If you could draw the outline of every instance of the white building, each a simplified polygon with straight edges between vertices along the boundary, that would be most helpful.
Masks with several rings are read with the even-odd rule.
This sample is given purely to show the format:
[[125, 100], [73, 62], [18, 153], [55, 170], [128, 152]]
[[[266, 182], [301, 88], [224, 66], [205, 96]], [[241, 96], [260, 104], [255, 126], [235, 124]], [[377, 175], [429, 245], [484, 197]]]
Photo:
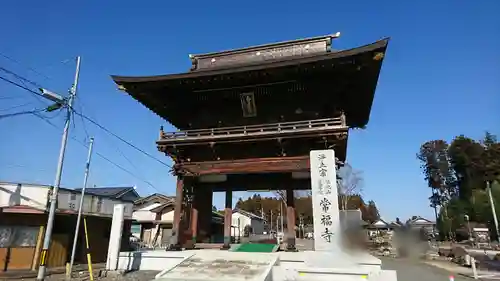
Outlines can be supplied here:
[[[47, 221], [51, 195], [53, 190], [52, 186], [46, 185], [4, 182], [0, 182], [0, 259], [3, 263], [3, 270], [17, 270], [36, 269], [39, 263], [41, 248]], [[132, 218], [133, 202], [118, 198], [111, 195], [98, 195], [89, 192], [85, 194], [82, 210], [84, 216], [88, 222], [88, 242], [91, 246], [92, 262], [102, 262], [106, 261], [111, 221], [115, 204], [123, 204], [125, 208], [124, 213], [124, 230], [121, 241], [128, 241], [127, 237]], [[60, 188], [58, 193], [56, 214], [54, 219], [53, 232], [47, 262], [48, 267], [59, 267], [65, 265], [70, 252], [76, 225], [76, 217], [80, 204], [81, 192], [72, 189]], [[75, 263], [85, 262], [86, 253], [84, 247], [83, 238], [77, 243]], [[98, 191], [106, 191], [122, 189], [126, 191], [130, 188], [103, 188]]]
[[134, 210], [132, 216], [134, 223], [132, 227], [132, 235], [143, 242], [145, 247], [166, 247], [172, 234], [173, 218], [175, 197], [166, 196], [161, 194], [152, 194], [152, 195], [139, 199], [134, 202]]
[[416, 216], [409, 220], [408, 223], [407, 223], [410, 228], [415, 230], [419, 230], [422, 228], [423, 228], [429, 233], [433, 233], [434, 231], [435, 226], [435, 222], [419, 216]]
[[[175, 196], [168, 196], [156, 193], [145, 197], [144, 197], [134, 201], [134, 210], [132, 216], [134, 221], [132, 225], [132, 235], [138, 240], [140, 240], [141, 246], [148, 248], [164, 248], [168, 246], [172, 233], [174, 218]], [[215, 212], [212, 212], [212, 229], [213, 233], [208, 234], [211, 236], [216, 236], [217, 231], [215, 225], [223, 225], [223, 217]]]
[[261, 217], [246, 211], [238, 209], [234, 209], [232, 215], [232, 225], [231, 223], [232, 231], [232, 237], [240, 237], [244, 235], [244, 231], [246, 226], [251, 227], [251, 234], [264, 234], [265, 224], [266, 224], [265, 219]]
[[[50, 195], [52, 191], [52, 186], [46, 185], [20, 183], [0, 182], [0, 207], [3, 212], [14, 213], [29, 213], [44, 212], [48, 211]], [[116, 197], [98, 194], [91, 192], [86, 192], [83, 204], [83, 214], [88, 215], [106, 217], [112, 218], [114, 205], [120, 203], [125, 205], [125, 219], [131, 219], [132, 215], [133, 202], [114, 198]], [[64, 188], [59, 188], [57, 203], [57, 209], [59, 213], [72, 214], [76, 214], [78, 210], [82, 191]], [[102, 188], [103, 190], [108, 188]]]
[[392, 233], [393, 229], [394, 229], [394, 225], [388, 223], [384, 220], [380, 218], [380, 219], [367, 226], [366, 225], [367, 232], [369, 237], [375, 237], [383, 233]]

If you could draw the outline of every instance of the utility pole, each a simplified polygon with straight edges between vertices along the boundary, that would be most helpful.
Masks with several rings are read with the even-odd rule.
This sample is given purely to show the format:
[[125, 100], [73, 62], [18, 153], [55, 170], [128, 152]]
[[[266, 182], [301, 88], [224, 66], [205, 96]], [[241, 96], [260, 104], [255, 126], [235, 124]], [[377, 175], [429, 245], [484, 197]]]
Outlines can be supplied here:
[[299, 238], [304, 238], [304, 229], [303, 220], [303, 216], [304, 215], [300, 214], [299, 219]]
[[273, 230], [273, 212], [271, 208], [270, 213], [270, 234]]
[[283, 204], [281, 202], [280, 205], [280, 213], [281, 227], [281, 231], [283, 234], [284, 237], [284, 227], [283, 212], [283, 207], [282, 209]]
[[83, 185], [81, 192], [80, 202], [78, 211], [78, 215], [76, 224], [73, 244], [68, 273], [68, 278], [71, 279], [72, 273], [72, 269], [74, 261], [76, 250], [77, 243], [80, 230], [80, 223], [83, 209], [84, 197], [88, 179], [90, 165], [92, 154], [94, 139], [95, 138], [90, 138], [90, 140], [88, 152], [88, 156], [85, 168], [84, 180]]
[[62, 138], [61, 146], [59, 156], [54, 186], [51, 193], [49, 214], [44, 239], [40, 260], [40, 264], [37, 277], [37, 281], [43, 281], [45, 278], [49, 246], [50, 246], [51, 239], [55, 217], [57, 201], [58, 192], [60, 185], [67, 141], [69, 128], [71, 121], [72, 105], [77, 92], [80, 68], [80, 58], [78, 55], [76, 65], [76, 70], [73, 84], [71, 88], [69, 97], [65, 105], [67, 112], [66, 120]]
[[279, 215], [281, 214], [278, 214], [276, 218], [276, 235], [279, 236]]
[[489, 199], [493, 217], [495, 225], [495, 229], [497, 236], [497, 241], [500, 241], [500, 235], [498, 221], [496, 213], [496, 209], [495, 207], [493, 198], [491, 190], [491, 181], [489, 180], [487, 181], [486, 182], [486, 187], [488, 194]]
[[[433, 226], [434, 235], [436, 234], [438, 230], [437, 229], [438, 218], [437, 206], [436, 202], [433, 202], [433, 206], [435, 215], [435, 224]], [[433, 197], [437, 196], [437, 194], [434, 188], [432, 188], [432, 195], [433, 199], [437, 199]]]

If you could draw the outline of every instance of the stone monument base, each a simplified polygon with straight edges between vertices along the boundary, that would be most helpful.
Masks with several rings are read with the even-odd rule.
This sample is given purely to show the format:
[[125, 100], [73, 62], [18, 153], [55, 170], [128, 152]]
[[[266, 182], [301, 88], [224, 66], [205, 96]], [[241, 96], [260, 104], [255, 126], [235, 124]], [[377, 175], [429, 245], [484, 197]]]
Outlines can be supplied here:
[[199, 250], [192, 256], [186, 259], [177, 265], [161, 272], [156, 276], [155, 280], [162, 281], [257, 281], [273, 281], [273, 267], [277, 264], [278, 256], [274, 254], [260, 253], [251, 253], [229, 252], [209, 250]]
[[[318, 280], [333, 281], [367, 280], [376, 281], [397, 281], [396, 272], [391, 270], [382, 270], [380, 260], [368, 254], [362, 253], [348, 253], [343, 257], [325, 253], [311, 251], [305, 252], [250, 253], [238, 252], [227, 252], [216, 250], [200, 250], [196, 251], [183, 251], [187, 254], [184, 259], [177, 259], [179, 263], [172, 263], [155, 277], [158, 281], [237, 281], [241, 280], [250, 281], [314, 281]], [[341, 261], [342, 258], [346, 259], [350, 262]]]
[[336, 254], [327, 252], [313, 251], [305, 251], [296, 253], [281, 253], [277, 268], [274, 275], [276, 280], [361, 280], [359, 279], [370, 280], [397, 281], [397, 276], [395, 271], [389, 270], [381, 270], [381, 260], [364, 252], [340, 252]]

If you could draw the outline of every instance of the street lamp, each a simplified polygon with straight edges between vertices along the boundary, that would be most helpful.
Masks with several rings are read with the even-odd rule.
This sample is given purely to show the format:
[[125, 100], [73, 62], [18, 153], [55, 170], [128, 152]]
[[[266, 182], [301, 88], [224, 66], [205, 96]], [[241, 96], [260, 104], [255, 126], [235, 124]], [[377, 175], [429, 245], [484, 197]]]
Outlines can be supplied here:
[[42, 96], [47, 99], [60, 104], [64, 104], [65, 102], [65, 98], [49, 90], [43, 88], [39, 88], [39, 90]]
[[55, 103], [47, 107], [45, 111], [50, 112], [60, 109], [64, 105], [66, 105], [67, 101], [65, 98], [49, 90], [43, 88], [39, 88], [42, 97], [46, 98], [48, 100], [55, 102]]

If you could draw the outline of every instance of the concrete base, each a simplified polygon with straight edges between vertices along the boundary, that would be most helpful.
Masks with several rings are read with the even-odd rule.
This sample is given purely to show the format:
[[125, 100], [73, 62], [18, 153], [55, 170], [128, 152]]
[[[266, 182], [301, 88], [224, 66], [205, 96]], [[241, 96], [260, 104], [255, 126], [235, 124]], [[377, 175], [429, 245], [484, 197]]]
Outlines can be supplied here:
[[[222, 251], [218, 250], [190, 250], [178, 252], [167, 252], [163, 250], [156, 251], [126, 252], [120, 253], [118, 266], [120, 270], [156, 270], [161, 271], [155, 278], [162, 281], [208, 281], [212, 280], [233, 281], [245, 280], [250, 281], [326, 280], [363, 280], [382, 281], [397, 281], [397, 275], [395, 271], [381, 269], [381, 260], [366, 253], [348, 253], [351, 264], [343, 262], [341, 258], [318, 252], [311, 251], [299, 252], [251, 253]], [[320, 261], [319, 265], [312, 264], [316, 260]]]
[[206, 251], [199, 251], [193, 256], [187, 259], [176, 266], [165, 270], [156, 276], [156, 280], [163, 281], [184, 281], [188, 280], [205, 281], [237, 281], [241, 280], [252, 281], [272, 281], [272, 270], [277, 261], [277, 256], [264, 253], [243, 253], [212, 251], [208, 250]]
[[284, 281], [287, 280], [329, 280], [327, 281], [336, 280], [358, 280], [362, 279], [367, 280], [374, 280], [393, 281], [397, 281], [397, 276], [395, 271], [381, 269], [381, 260], [375, 257], [363, 252], [342, 253], [337, 255], [330, 253], [326, 253], [315, 251], [305, 251], [296, 253], [284, 252], [279, 252], [280, 256], [279, 261], [273, 273], [274, 280]]
[[344, 253], [347, 256], [341, 257], [328, 253], [324, 253], [313, 251], [304, 251], [302, 252], [279, 252], [280, 257], [279, 262], [280, 266], [287, 268], [329, 268], [349, 268], [353, 267], [371, 271], [381, 271], [381, 260], [367, 253], [362, 252]]
[[182, 251], [182, 246], [178, 244], [171, 244], [167, 247], [166, 251]]
[[167, 268], [171, 268], [176, 266], [182, 262], [186, 259], [194, 255], [195, 251], [166, 251], [162, 249], [156, 250], [151, 250], [128, 252], [120, 252], [118, 262], [118, 270], [126, 271], [147, 270], [161, 271]]

